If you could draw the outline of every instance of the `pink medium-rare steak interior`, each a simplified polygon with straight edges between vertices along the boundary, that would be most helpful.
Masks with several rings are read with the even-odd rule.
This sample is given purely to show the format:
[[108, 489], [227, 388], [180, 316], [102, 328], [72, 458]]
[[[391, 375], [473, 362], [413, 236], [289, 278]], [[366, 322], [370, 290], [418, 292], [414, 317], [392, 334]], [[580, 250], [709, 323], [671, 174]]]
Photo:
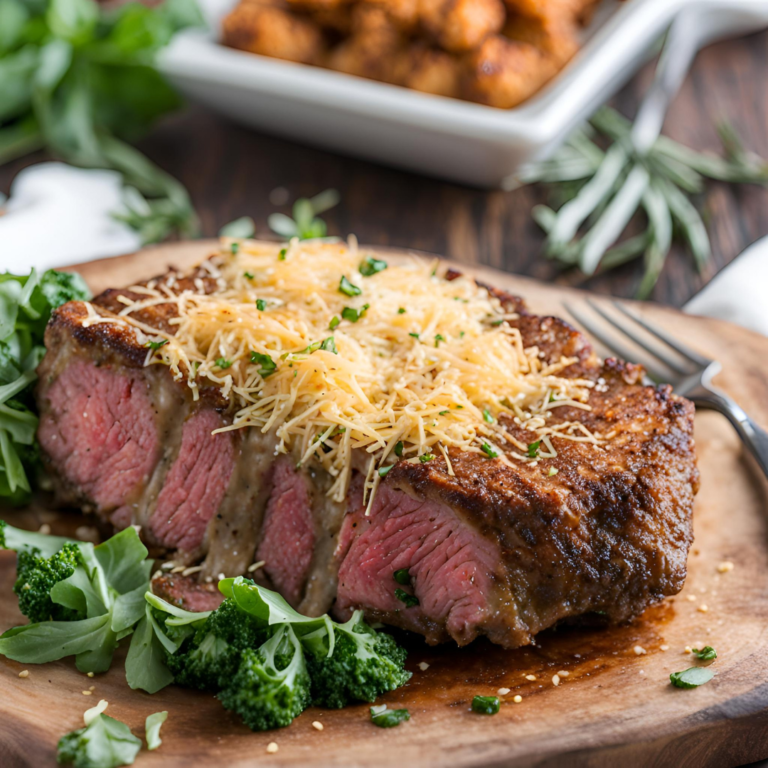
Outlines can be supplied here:
[[42, 410], [38, 436], [42, 449], [48, 454], [60, 477], [86, 497], [102, 512], [111, 513], [118, 526], [125, 516], [121, 511], [134, 494], [141, 492], [159, 459], [160, 446], [147, 384], [143, 376], [128, 369], [115, 370], [109, 366], [99, 366], [83, 360], [75, 360], [63, 370], [46, 392], [49, 407]]
[[149, 529], [161, 545], [187, 551], [193, 550], [202, 543], [208, 523], [218, 509], [225, 495], [234, 466], [233, 436], [228, 432], [213, 435], [212, 432], [223, 425], [221, 417], [212, 409], [203, 409], [191, 415], [184, 424], [179, 453], [168, 474], [157, 500], [157, 504], [149, 522]]
[[[345, 519], [340, 537], [338, 554], [341, 560], [336, 612], [347, 618], [355, 608], [363, 608], [367, 615], [424, 634], [430, 644], [446, 640], [446, 633], [462, 645], [474, 639], [488, 619], [495, 601], [493, 574], [499, 562], [498, 546], [462, 522], [451, 507], [429, 500], [418, 500], [383, 483], [379, 488], [370, 513], [367, 517], [359, 490], [350, 495], [350, 512]], [[418, 606], [408, 607], [394, 594], [398, 587], [418, 597]], [[408, 569], [412, 587], [398, 585], [394, 578], [395, 571]]]
[[276, 461], [273, 470], [273, 485], [266, 511], [262, 531], [262, 538], [256, 556], [257, 561], [265, 561], [264, 572], [275, 587], [294, 608], [301, 602], [311, 563], [315, 544], [314, 522], [305, 475], [296, 470], [291, 460], [284, 457]]

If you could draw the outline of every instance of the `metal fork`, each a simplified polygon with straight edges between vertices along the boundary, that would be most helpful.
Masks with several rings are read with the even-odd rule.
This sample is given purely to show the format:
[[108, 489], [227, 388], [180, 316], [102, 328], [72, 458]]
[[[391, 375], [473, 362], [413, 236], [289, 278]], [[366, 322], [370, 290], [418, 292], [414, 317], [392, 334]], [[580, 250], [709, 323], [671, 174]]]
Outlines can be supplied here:
[[[675, 393], [692, 400], [697, 407], [714, 410], [724, 415], [735, 428], [741, 439], [768, 478], [768, 433], [755, 423], [733, 399], [712, 384], [712, 380], [723, 368], [717, 361], [705, 357], [682, 344], [670, 335], [618, 301], [610, 302], [622, 317], [610, 314], [594, 300], [587, 300], [587, 304], [607, 323], [614, 332], [618, 332], [643, 349], [650, 355], [650, 364], [643, 363], [651, 379], [657, 383], [668, 383], [672, 385]], [[631, 361], [636, 355], [624, 342], [606, 333], [600, 322], [592, 319], [571, 303], [565, 303], [566, 309], [587, 331], [613, 353], [625, 360]], [[646, 336], [653, 338], [653, 343]]]

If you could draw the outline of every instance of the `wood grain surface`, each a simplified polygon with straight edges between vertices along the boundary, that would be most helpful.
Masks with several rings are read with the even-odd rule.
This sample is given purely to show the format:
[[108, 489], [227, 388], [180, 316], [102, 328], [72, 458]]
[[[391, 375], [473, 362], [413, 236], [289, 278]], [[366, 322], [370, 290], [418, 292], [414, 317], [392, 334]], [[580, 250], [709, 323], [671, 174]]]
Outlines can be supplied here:
[[[0, 658], [0, 765], [4, 768], [37, 768], [54, 764], [55, 742], [64, 732], [82, 726], [82, 712], [102, 698], [110, 701], [109, 714], [128, 723], [139, 736], [148, 713], [169, 710], [160, 750], [140, 753], [136, 765], [196, 768], [207, 766], [393, 766], [542, 766], [726, 768], [768, 757], [768, 525], [768, 483], [755, 472], [729, 425], [715, 413], [697, 414], [696, 435], [703, 484], [694, 509], [695, 536], [685, 591], [653, 608], [632, 624], [612, 629], [563, 629], [540, 634], [536, 646], [509, 652], [481, 641], [461, 650], [449, 645], [430, 649], [416, 638], [408, 638], [411, 683], [380, 701], [410, 709], [412, 721], [387, 731], [370, 724], [366, 705], [335, 711], [309, 709], [287, 729], [254, 735], [210, 695], [171, 687], [153, 696], [127, 689], [119, 655], [110, 673], [90, 679], [77, 672], [71, 660], [30, 667], [29, 678], [18, 678], [25, 666]], [[768, 376], [768, 339], [719, 321], [690, 317], [657, 306], [643, 305], [642, 312], [725, 365], [718, 382], [764, 425], [768, 425], [765, 381]], [[91, 263], [81, 269], [95, 290], [156, 274], [170, 265], [185, 267], [207, 254], [211, 245], [200, 243], [151, 249], [133, 257]], [[525, 295], [537, 312], [563, 313], [562, 301], [584, 299], [584, 295], [481, 268], [478, 276], [500, 287]], [[671, 687], [668, 674], [694, 665], [684, 647], [713, 645], [719, 653], [714, 681], [693, 691]], [[0, 552], [0, 631], [22, 621], [10, 591], [14, 576], [14, 555]], [[38, 508], [13, 515], [31, 528], [48, 521], [57, 530], [71, 530], [82, 519]], [[500, 687], [509, 688], [498, 716], [473, 714], [468, 707], [474, 694], [493, 695]], [[736, 563], [731, 573], [719, 574], [718, 564], [727, 560]], [[276, 755], [265, 752], [272, 740], [280, 746]], [[325, 725], [321, 733], [311, 726], [316, 719]]]
[[[562, 284], [577, 284], [584, 278], [575, 272], [563, 273], [541, 255], [542, 233], [529, 216], [533, 205], [547, 201], [547, 189], [537, 186], [508, 192], [476, 190], [374, 165], [259, 134], [197, 107], [163, 122], [140, 146], [154, 161], [185, 183], [201, 216], [204, 236], [215, 236], [222, 225], [244, 215], [253, 216], [263, 237], [269, 212], [288, 209], [269, 202], [272, 190], [286, 188], [292, 200], [334, 186], [342, 195], [342, 205], [326, 216], [332, 234], [356, 233], [361, 242], [418, 249], [444, 254], [463, 263], [481, 264]], [[768, 33], [719, 44], [701, 52], [683, 89], [673, 103], [664, 133], [698, 150], [721, 150], [715, 127], [725, 119], [733, 125], [750, 149], [768, 158], [768, 104], [765, 77], [768, 66]], [[712, 262], [701, 276], [683, 247], [674, 248], [653, 299], [678, 308], [748, 245], [768, 232], [768, 191], [755, 187], [712, 184], [698, 203], [706, 214], [714, 251]], [[643, 267], [638, 262], [588, 281], [585, 288], [618, 296], [634, 296]], [[613, 104], [632, 118], [653, 73], [649, 66], [621, 92]], [[24, 166], [45, 158], [40, 154], [0, 167], [0, 191], [7, 193], [13, 176]]]

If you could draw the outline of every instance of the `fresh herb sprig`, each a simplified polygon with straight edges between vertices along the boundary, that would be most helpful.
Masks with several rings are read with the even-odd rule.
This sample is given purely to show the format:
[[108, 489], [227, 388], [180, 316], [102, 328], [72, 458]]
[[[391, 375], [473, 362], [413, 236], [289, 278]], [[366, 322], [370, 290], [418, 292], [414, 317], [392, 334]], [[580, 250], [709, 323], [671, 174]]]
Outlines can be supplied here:
[[287, 239], [296, 237], [302, 240], [306, 239], [321, 238], [327, 236], [327, 226], [324, 220], [319, 218], [320, 214], [336, 206], [340, 200], [339, 193], [333, 189], [328, 189], [312, 198], [300, 198], [294, 203], [291, 217], [281, 213], [275, 213], [270, 215], [267, 222], [270, 229], [278, 235]]
[[88, 168], [106, 168], [121, 172], [125, 186], [125, 209], [114, 216], [138, 231], [144, 243], [160, 241], [173, 231], [192, 237], [198, 233], [197, 219], [185, 188], [126, 142], [138, 138], [158, 117], [181, 106], [180, 98], [154, 67], [154, 57], [179, 29], [204, 23], [194, 0], [167, 0], [153, 9], [136, 2], [106, 9], [94, 0], [2, 0], [0, 7], [0, 164], [43, 148], [70, 164]]
[[[700, 271], [707, 263], [712, 252], [705, 224], [691, 197], [704, 191], [706, 179], [735, 183], [768, 184], [768, 162], [745, 150], [731, 126], [721, 126], [719, 131], [724, 150], [724, 157], [696, 152], [662, 135], [646, 153], [637, 152], [632, 143], [632, 123], [610, 107], [602, 107], [592, 118], [588, 129], [578, 131], [554, 157], [531, 168], [519, 177], [523, 183], [544, 182], [552, 185], [563, 203], [557, 212], [548, 206], [536, 206], [533, 217], [547, 234], [545, 254], [566, 267], [579, 267], [585, 275], [613, 268], [642, 256], [645, 264], [645, 272], [637, 292], [638, 298], [646, 298], [652, 293], [676, 236], [687, 244]], [[646, 228], [640, 234], [621, 240], [621, 236], [639, 209], [645, 212]], [[607, 150], [601, 148], [597, 134], [612, 143]]]

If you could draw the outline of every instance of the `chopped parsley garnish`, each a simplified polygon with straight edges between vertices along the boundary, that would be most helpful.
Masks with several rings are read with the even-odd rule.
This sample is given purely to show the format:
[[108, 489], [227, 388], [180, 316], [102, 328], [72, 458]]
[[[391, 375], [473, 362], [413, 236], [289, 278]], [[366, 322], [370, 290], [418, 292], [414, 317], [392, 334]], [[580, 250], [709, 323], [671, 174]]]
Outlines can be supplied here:
[[282, 248], [279, 253], [278, 258], [278, 260], [282, 261], [286, 259], [287, 252], [287, 248]]
[[144, 346], [149, 348], [154, 351], [158, 350], [167, 344], [168, 344], [168, 339], [164, 339], [159, 341], [148, 341]]
[[491, 323], [492, 328], [493, 327], [497, 327], [504, 323], [505, 322], [502, 318], [502, 320], [498, 320]]
[[398, 600], [405, 604], [406, 608], [414, 607], [420, 604], [418, 598], [410, 594], [399, 588], [395, 589], [395, 595]]
[[344, 307], [341, 314], [342, 319], [355, 323], [362, 317], [363, 317], [370, 305], [365, 303], [359, 310], [352, 307]]
[[337, 429], [337, 433], [342, 434], [346, 432], [346, 427], [340, 427]]
[[251, 280], [254, 279], [255, 275], [255, 274], [248, 271], [244, 272], [244, 278]]
[[481, 450], [486, 454], [487, 458], [492, 459], [496, 458], [500, 455], [498, 451], [489, 444], [484, 442], [481, 446]]
[[444, 342], [446, 341], [445, 337], [441, 334], [437, 333], [435, 337], [435, 344], [434, 344], [436, 348], [438, 347], [440, 342]]
[[260, 365], [259, 373], [262, 378], [266, 378], [277, 370], [277, 365], [273, 359], [269, 355], [251, 351], [250, 356], [250, 360], [252, 363]]
[[438, 415], [442, 415], [441, 416], [449, 414], [451, 412], [448, 410], [443, 410], [438, 413]]
[[498, 714], [500, 708], [500, 702], [498, 697], [492, 696], [474, 696], [471, 706], [472, 711], [476, 713], [488, 715]]
[[376, 726], [384, 728], [396, 727], [402, 722], [410, 720], [410, 715], [407, 709], [390, 710], [386, 709], [380, 711], [375, 707], [371, 707], [371, 722]]
[[717, 658], [717, 652], [712, 646], [706, 646], [701, 649], [692, 648], [692, 653], [699, 659], [703, 661], [709, 661], [713, 660]]
[[483, 409], [482, 414], [483, 414], [483, 418], [485, 422], [490, 424], [495, 422], [495, 420], [491, 413], [489, 409]]
[[539, 455], [539, 451], [541, 443], [541, 440], [536, 441], [536, 442], [529, 444], [527, 449], [528, 457], [533, 458], [537, 458]]
[[547, 473], [549, 477], [552, 477], [558, 474], [559, 470], [555, 467], [550, 467]]
[[406, 309], [404, 307], [400, 307], [399, 309], [398, 307], [398, 314], [404, 314], [406, 313]]
[[419, 333], [412, 332], [408, 335], [418, 340], [420, 335]]
[[426, 463], [434, 459], [435, 458], [434, 454], [429, 453], [425, 453], [418, 457], [421, 463]]
[[329, 329], [331, 330], [335, 330], [335, 328], [339, 325], [341, 321], [339, 317], [338, 316], [334, 316], [331, 320], [329, 324]]
[[394, 450], [394, 452], [396, 456], [401, 457], [403, 454], [404, 445], [402, 441], [400, 441], [395, 445]]
[[257, 299], [256, 302], [257, 309], [260, 311], [265, 311], [267, 304], [266, 300], [262, 299]]
[[230, 248], [231, 254], [236, 255], [239, 251], [240, 247], [240, 243], [236, 241], [231, 243]]
[[411, 579], [408, 568], [404, 568], [395, 571], [393, 575], [394, 580], [399, 584], [406, 586], [411, 586]]
[[712, 680], [714, 676], [714, 672], [707, 667], [694, 667], [678, 672], [672, 673], [670, 676], [671, 683], [676, 687], [684, 689], [689, 689], [698, 687]]
[[335, 344], [335, 340], [333, 336], [331, 336], [323, 340], [320, 344], [319, 349], [325, 351], [329, 351], [335, 354], [339, 354]]
[[227, 369], [232, 366], [232, 362], [224, 357], [216, 359], [215, 363], [218, 368], [223, 369]]
[[339, 286], [339, 291], [344, 294], [350, 297], [357, 296], [362, 293], [362, 289], [352, 283], [348, 280], [346, 276], [342, 276]]
[[382, 478], [386, 477], [386, 476], [394, 466], [395, 465], [391, 465], [387, 466], [379, 467], [378, 472], [379, 476]]
[[369, 277], [388, 268], [388, 265], [385, 261], [376, 259], [368, 255], [359, 266], [359, 272], [364, 276]]

